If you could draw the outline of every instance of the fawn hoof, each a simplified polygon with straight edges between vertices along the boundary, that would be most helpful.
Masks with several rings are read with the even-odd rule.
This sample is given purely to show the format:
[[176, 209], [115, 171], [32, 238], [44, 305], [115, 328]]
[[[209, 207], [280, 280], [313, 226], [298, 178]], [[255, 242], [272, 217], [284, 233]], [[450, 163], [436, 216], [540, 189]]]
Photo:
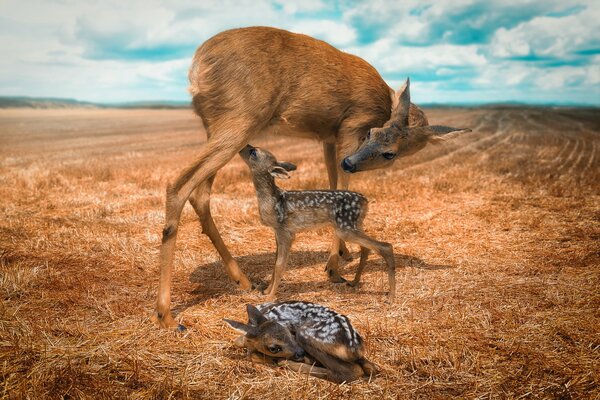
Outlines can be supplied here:
[[353, 288], [358, 288], [359, 284], [359, 282], [353, 281], [348, 281], [347, 280], [346, 285]]

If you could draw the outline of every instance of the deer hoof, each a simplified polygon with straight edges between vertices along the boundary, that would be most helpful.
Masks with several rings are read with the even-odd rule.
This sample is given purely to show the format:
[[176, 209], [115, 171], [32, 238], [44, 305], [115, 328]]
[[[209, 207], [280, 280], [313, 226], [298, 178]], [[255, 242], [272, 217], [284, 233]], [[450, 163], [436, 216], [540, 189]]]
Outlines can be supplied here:
[[328, 278], [331, 283], [341, 284], [342, 283], [348, 283], [348, 281], [344, 278], [336, 271], [332, 269], [330, 269], [326, 272], [328, 273]]
[[253, 289], [262, 293], [263, 294], [268, 285], [266, 282], [262, 281], [259, 282], [253, 285]]

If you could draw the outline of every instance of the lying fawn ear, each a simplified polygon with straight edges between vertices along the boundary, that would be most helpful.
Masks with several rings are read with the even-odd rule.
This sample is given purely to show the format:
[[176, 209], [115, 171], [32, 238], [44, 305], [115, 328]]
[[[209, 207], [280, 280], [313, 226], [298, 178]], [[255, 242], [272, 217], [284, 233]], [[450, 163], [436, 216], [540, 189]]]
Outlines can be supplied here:
[[247, 304], [247, 314], [248, 312], [249, 325], [255, 326], [256, 327], [263, 323], [264, 322], [268, 321], [267, 319], [257, 308], [250, 304]]
[[297, 169], [297, 167], [295, 164], [288, 162], [278, 162], [277, 165], [283, 168], [287, 171], [293, 171]]
[[281, 179], [289, 179], [290, 177], [286, 170], [282, 167], [278, 166], [274, 166], [270, 168], [269, 172], [273, 177]]
[[252, 335], [256, 333], [256, 327], [239, 322], [227, 319], [223, 319], [224, 322], [228, 324], [231, 328], [243, 334], [248, 334]]
[[[458, 128], [443, 126], [432, 125], [416, 128], [414, 128], [415, 133], [427, 136], [428, 142], [434, 144], [442, 143], [443, 142], [456, 137], [464, 133], [471, 132], [471, 129], [467, 128]], [[410, 130], [413, 132], [413, 129]]]

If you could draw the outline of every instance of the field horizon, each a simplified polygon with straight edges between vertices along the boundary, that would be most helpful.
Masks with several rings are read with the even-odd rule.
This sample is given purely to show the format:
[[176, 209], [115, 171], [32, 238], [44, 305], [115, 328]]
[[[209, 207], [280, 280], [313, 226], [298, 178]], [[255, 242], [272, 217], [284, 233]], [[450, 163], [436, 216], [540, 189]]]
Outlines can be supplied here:
[[[296, 374], [283, 368], [252, 364], [232, 342], [236, 336], [221, 319], [245, 319], [245, 305], [265, 302], [259, 292], [240, 292], [229, 279], [212, 244], [200, 231], [198, 220], [189, 204], [184, 208], [175, 257], [172, 296], [175, 318], [189, 328], [183, 333], [158, 329], [151, 321], [158, 280], [158, 252], [163, 225], [165, 186], [192, 161], [206, 137], [201, 122], [190, 109], [20, 108], [0, 109], [0, 262], [0, 354], [1, 398], [209, 398], [213, 399], [394, 398], [600, 398], [600, 122], [597, 108], [507, 107], [469, 107], [426, 108], [430, 123], [472, 128], [471, 133], [397, 161], [392, 168], [359, 174], [351, 179], [350, 189], [364, 194], [371, 200], [365, 227], [370, 236], [393, 243], [397, 268], [397, 301], [386, 305], [387, 277], [382, 259], [371, 255], [358, 291], [328, 283], [324, 272], [331, 232], [326, 228], [299, 234], [279, 290], [279, 300], [303, 300], [323, 304], [347, 316], [366, 341], [367, 357], [379, 366], [382, 373], [371, 380], [339, 385]], [[215, 222], [234, 257], [253, 282], [268, 281], [275, 261], [275, 240], [270, 229], [260, 225], [254, 190], [247, 168], [237, 156], [216, 176], [211, 206]], [[320, 142], [286, 137], [262, 137], [251, 143], [271, 150], [278, 158], [299, 165], [291, 179], [280, 184], [287, 189], [327, 188], [327, 179]], [[355, 258], [340, 269], [347, 278], [354, 274], [358, 261], [358, 248], [350, 246]]]

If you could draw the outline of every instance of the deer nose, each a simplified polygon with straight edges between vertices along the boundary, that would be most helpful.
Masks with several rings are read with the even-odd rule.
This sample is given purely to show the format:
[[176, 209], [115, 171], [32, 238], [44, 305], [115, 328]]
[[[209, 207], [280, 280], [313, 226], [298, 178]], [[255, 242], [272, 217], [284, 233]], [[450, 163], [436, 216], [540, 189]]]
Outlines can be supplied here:
[[301, 350], [296, 351], [294, 355], [294, 359], [295, 361], [299, 361], [303, 360], [304, 357], [306, 353], [305, 352], [303, 349], [299, 349]]
[[344, 158], [341, 164], [342, 168], [344, 171], [352, 173], [356, 171], [356, 165], [351, 162], [348, 158]]

